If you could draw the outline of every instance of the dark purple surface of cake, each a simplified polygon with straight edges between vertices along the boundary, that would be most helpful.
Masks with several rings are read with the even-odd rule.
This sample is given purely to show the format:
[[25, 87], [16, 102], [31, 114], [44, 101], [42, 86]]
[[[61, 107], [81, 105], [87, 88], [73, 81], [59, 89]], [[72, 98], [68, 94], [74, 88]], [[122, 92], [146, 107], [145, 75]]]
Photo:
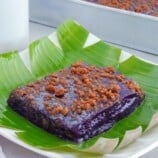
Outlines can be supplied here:
[[49, 75], [44, 78], [33, 83], [31, 83], [26, 86], [20, 87], [11, 92], [10, 97], [9, 95], [8, 103], [13, 109], [33, 123], [58, 136], [62, 138], [76, 142], [81, 142], [88, 139], [109, 129], [118, 121], [126, 117], [138, 107], [143, 99], [144, 95], [142, 90], [139, 85], [132, 81], [128, 79], [123, 75], [114, 71], [112, 67], [103, 68], [99, 68], [92, 66], [87, 65], [80, 63], [76, 63], [69, 68], [68, 68], [54, 74]]

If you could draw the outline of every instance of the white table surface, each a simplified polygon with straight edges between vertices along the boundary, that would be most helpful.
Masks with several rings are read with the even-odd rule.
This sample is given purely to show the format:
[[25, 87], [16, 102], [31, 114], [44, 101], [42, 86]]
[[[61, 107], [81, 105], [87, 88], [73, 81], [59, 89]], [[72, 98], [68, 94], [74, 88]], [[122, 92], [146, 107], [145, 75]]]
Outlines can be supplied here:
[[[32, 152], [27, 150], [22, 147], [19, 146], [0, 136], [0, 158], [40, 158], [44, 158], [44, 157]], [[48, 27], [33, 23], [30, 23], [30, 41], [32, 41], [41, 37], [49, 34], [53, 32], [54, 30], [54, 28], [52, 28]], [[158, 56], [157, 56], [150, 54], [149, 54], [135, 50], [123, 47], [120, 48], [122, 48], [126, 51], [133, 54], [137, 54], [136, 55], [146, 59], [149, 60], [154, 61], [152, 62], [158, 63]], [[158, 153], [158, 149], [155, 149], [155, 150], [140, 158], [154, 158], [158, 157], [158, 156], [156, 156]], [[4, 156], [2, 153], [1, 155], [1, 146], [5, 155], [5, 157]]]

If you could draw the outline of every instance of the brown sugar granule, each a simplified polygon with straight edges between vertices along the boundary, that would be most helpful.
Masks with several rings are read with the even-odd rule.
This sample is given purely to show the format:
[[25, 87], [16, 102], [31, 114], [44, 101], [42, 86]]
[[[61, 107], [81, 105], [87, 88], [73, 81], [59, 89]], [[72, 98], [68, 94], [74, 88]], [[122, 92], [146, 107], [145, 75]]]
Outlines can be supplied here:
[[102, 77], [106, 77], [112, 79], [115, 77], [113, 74], [105, 72], [103, 72], [99, 75]]
[[55, 88], [55, 96], [58, 97], [63, 97], [65, 93], [66, 90], [63, 88]]
[[44, 102], [43, 103], [46, 108], [50, 108], [49, 105], [48, 100], [44, 100]]
[[118, 81], [123, 81], [125, 78], [125, 76], [121, 74], [122, 75], [117, 75], [116, 78]]
[[27, 94], [25, 90], [20, 89], [16, 89], [18, 90], [16, 91], [18, 95], [20, 95], [22, 97], [26, 95]]
[[66, 79], [62, 78], [59, 80], [59, 84], [60, 84], [65, 87], [66, 85], [67, 87], [67, 84]]
[[82, 83], [78, 77], [73, 77], [73, 79], [74, 83], [78, 85], [82, 84]]
[[94, 94], [96, 93], [91, 90], [89, 93], [89, 98], [95, 99], [97, 96], [98, 95]]
[[33, 95], [28, 95], [27, 98], [31, 100], [33, 100], [34, 99]]
[[68, 114], [69, 110], [66, 106], [64, 109], [63, 107], [62, 114], [65, 116]]
[[83, 76], [82, 79], [83, 83], [88, 84], [90, 83], [90, 80], [88, 76]]
[[46, 90], [51, 93], [54, 93], [55, 91], [55, 87], [53, 85], [49, 84], [46, 86]]
[[110, 73], [110, 74], [114, 73], [114, 68], [112, 67], [107, 67], [106, 69], [105, 67], [105, 72]]
[[142, 90], [139, 85], [138, 85], [132, 81], [130, 80], [126, 81], [125, 82], [126, 86], [134, 92], [136, 92], [140, 94], [141, 95], [143, 95], [144, 94]]
[[27, 85], [29, 86], [27, 87], [35, 88], [37, 86], [35, 84], [31, 83]]
[[44, 96], [44, 101], [47, 101], [51, 99], [52, 97], [52, 95], [50, 94], [48, 94]]
[[85, 95], [84, 91], [80, 90], [77, 90], [76, 88], [76, 93], [77, 93], [79, 97], [83, 97]]
[[64, 107], [60, 105], [53, 106], [49, 106], [49, 104], [47, 103], [45, 103], [47, 111], [52, 115], [62, 114], [62, 115], [66, 116], [67, 115], [69, 111], [67, 107]]
[[75, 62], [73, 65], [72, 63], [72, 67], [78, 67], [82, 66], [82, 61], [77, 61], [79, 62]]
[[146, 4], [142, 4], [138, 6], [133, 10], [136, 12], [141, 13], [145, 12], [146, 13], [150, 11], [150, 9], [148, 5]]
[[51, 82], [57, 83], [58, 79], [54, 77], [52, 77], [51, 80]]
[[53, 107], [51, 111], [51, 113], [52, 115], [61, 114], [63, 110], [63, 107], [60, 105]]
[[110, 88], [113, 93], [119, 93], [120, 91], [120, 86], [116, 84], [112, 84]]
[[80, 74], [78, 75], [83, 74], [87, 74], [88, 73], [88, 69], [79, 67], [75, 68], [77, 67], [72, 67], [71, 72], [75, 74]]
[[52, 74], [51, 73], [50, 78], [58, 78], [57, 74]]
[[101, 100], [103, 103], [106, 103], [108, 99], [106, 95], [102, 97]]

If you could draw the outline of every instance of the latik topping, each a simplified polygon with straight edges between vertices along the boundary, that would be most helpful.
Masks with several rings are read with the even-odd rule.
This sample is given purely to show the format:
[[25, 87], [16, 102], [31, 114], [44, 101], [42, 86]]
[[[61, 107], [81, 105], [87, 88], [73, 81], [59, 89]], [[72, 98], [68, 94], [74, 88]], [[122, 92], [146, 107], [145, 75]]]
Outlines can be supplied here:
[[[32, 93], [29, 95], [30, 99], [32, 94], [36, 96], [38, 92], [39, 93], [43, 92], [45, 94], [43, 98], [45, 108], [47, 112], [54, 116], [60, 114], [66, 116], [69, 114], [74, 117], [74, 114], [82, 114], [83, 110], [89, 112], [89, 111], [98, 109], [103, 108], [107, 108], [113, 105], [119, 101], [120, 93], [121, 88], [118, 83], [120, 82], [125, 85], [129, 89], [134, 92], [140, 94], [138, 95], [143, 96], [143, 92], [141, 88], [136, 83], [132, 81], [127, 79], [124, 75], [116, 73], [113, 67], [102, 68], [98, 68], [93, 66], [86, 65], [78, 61], [69, 68], [55, 74], [51, 74], [42, 80], [30, 84], [24, 88], [19, 88], [17, 92], [24, 98], [27, 92]], [[70, 105], [67, 104], [67, 96], [69, 95], [71, 86], [73, 87], [75, 96], [72, 101]], [[34, 88], [38, 89], [38, 91], [35, 91]]]

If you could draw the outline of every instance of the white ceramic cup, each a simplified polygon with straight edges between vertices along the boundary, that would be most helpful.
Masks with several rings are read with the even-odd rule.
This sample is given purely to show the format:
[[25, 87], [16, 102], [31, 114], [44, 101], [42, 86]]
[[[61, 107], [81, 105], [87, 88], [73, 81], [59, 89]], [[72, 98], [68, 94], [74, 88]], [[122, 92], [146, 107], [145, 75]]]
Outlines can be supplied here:
[[21, 50], [27, 47], [28, 42], [29, 30], [29, 15], [28, 6], [29, 8], [28, 2], [29, 4], [28, 0], [1, 0], [0, 3], [0, 53], [8, 52], [14, 50]]

